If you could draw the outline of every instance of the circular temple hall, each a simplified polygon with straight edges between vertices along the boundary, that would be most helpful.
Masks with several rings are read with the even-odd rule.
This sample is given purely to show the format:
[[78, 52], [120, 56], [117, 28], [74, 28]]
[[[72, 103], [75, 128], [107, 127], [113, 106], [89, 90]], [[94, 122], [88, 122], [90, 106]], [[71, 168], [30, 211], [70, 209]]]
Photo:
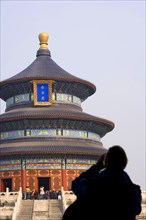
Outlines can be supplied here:
[[82, 108], [82, 102], [95, 93], [96, 89], [95, 85], [87, 81], [70, 74], [54, 62], [51, 58], [51, 54], [48, 48], [48, 33], [39, 34], [40, 47], [37, 52], [35, 60], [25, 69], [12, 77], [0, 82], [0, 98], [6, 102], [6, 107], [5, 112], [0, 115], [0, 192], [5, 191], [7, 186], [11, 190], [19, 190], [20, 186], [24, 192], [27, 185], [32, 190], [38, 191], [41, 186], [44, 186], [45, 190], [60, 190], [62, 186], [67, 191], [71, 188], [71, 182], [84, 171], [97, 161], [100, 155], [107, 151], [101, 142], [101, 138], [114, 129], [114, 123], [108, 120], [94, 116], [84, 112]]

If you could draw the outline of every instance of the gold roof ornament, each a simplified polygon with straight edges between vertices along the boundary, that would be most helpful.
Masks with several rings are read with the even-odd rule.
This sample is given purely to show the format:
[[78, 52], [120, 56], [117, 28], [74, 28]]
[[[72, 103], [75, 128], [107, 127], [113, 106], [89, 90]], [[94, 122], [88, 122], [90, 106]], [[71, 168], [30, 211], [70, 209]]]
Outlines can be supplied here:
[[47, 44], [48, 46], [48, 41], [49, 35], [48, 34], [43, 32], [44, 33], [40, 33], [38, 37], [40, 42], [40, 48], [38, 49], [44, 49], [48, 50]]

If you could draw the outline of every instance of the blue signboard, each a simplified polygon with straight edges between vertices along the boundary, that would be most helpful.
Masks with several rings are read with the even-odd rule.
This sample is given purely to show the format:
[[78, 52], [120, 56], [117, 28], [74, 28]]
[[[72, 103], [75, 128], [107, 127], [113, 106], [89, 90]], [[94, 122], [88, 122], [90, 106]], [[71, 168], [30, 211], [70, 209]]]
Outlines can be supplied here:
[[49, 85], [47, 84], [37, 84], [37, 101], [40, 102], [49, 102]]
[[52, 103], [52, 80], [33, 80], [33, 91], [34, 101], [34, 105], [42, 106], [51, 105]]

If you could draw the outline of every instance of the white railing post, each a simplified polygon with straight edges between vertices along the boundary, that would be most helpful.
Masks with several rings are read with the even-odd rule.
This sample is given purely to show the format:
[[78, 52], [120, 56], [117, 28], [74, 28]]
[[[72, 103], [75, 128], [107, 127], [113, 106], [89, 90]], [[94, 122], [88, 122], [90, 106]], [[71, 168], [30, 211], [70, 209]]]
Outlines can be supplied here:
[[20, 209], [21, 204], [22, 200], [22, 187], [20, 187], [18, 194], [17, 201], [15, 202], [15, 206], [13, 210], [12, 219], [12, 220], [16, 220], [16, 217]]
[[10, 188], [6, 187], [6, 201], [8, 201], [9, 195], [9, 189]]
[[64, 190], [62, 186], [61, 188], [61, 194], [62, 200], [63, 212], [66, 210], [67, 205], [66, 204], [66, 200]]

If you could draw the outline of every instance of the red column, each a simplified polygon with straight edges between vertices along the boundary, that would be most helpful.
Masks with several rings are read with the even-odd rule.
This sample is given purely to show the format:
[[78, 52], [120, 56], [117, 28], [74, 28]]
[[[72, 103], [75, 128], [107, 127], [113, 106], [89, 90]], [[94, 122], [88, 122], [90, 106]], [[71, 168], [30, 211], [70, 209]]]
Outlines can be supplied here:
[[62, 169], [62, 186], [64, 190], [67, 190], [67, 183], [66, 174], [66, 170], [64, 169]]
[[26, 188], [26, 170], [21, 170], [21, 180], [22, 192], [24, 192]]

